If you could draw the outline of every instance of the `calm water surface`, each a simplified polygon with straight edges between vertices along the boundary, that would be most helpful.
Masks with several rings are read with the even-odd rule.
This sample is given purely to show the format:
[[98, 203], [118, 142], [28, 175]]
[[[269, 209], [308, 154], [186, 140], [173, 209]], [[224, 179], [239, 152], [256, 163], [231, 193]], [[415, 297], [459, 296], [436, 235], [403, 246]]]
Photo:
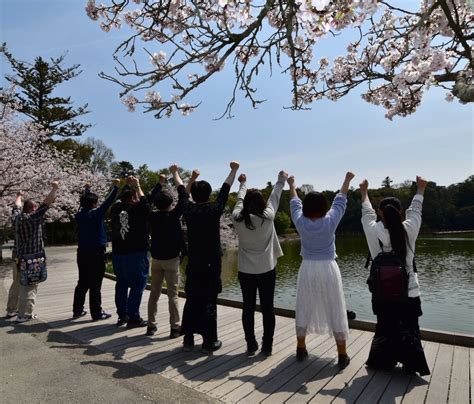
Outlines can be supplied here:
[[[474, 238], [460, 237], [435, 237], [427, 236], [418, 238], [416, 249], [416, 259], [422, 296], [422, 309], [424, 314], [420, 319], [420, 327], [447, 331], [474, 334], [474, 307], [473, 303], [474, 289], [473, 275], [474, 267]], [[370, 295], [366, 285], [367, 271], [364, 267], [367, 254], [367, 245], [363, 236], [341, 237], [337, 238], [336, 248], [344, 286], [347, 308], [356, 312], [358, 319], [376, 320], [371, 310]], [[296, 282], [300, 261], [300, 241], [289, 241], [281, 244], [285, 255], [278, 260], [275, 299], [275, 306], [294, 309], [296, 297]], [[219, 296], [241, 301], [241, 293], [237, 277], [237, 250], [228, 250], [223, 257], [223, 293]]]

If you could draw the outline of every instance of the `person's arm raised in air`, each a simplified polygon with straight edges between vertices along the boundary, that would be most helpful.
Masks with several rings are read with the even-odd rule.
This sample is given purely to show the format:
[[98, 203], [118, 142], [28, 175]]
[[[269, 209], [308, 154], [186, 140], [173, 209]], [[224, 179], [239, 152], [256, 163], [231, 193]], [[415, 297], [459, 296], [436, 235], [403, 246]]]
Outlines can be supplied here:
[[366, 178], [359, 185], [360, 190], [361, 194], [362, 206], [362, 214], [361, 221], [362, 225], [366, 238], [370, 253], [373, 259], [381, 250], [381, 248], [376, 233], [377, 219], [377, 215], [371, 204], [368, 194], [368, 188], [369, 184]]
[[290, 176], [286, 179], [290, 188], [290, 206], [291, 218], [296, 227], [298, 227], [298, 222], [302, 215], [302, 200], [298, 197], [296, 189], [296, 185], [294, 176]]
[[12, 210], [11, 221], [13, 224], [17, 216], [21, 214], [22, 206], [23, 195], [24, 195], [22, 191], [18, 191], [20, 192], [17, 192], [14, 205]]
[[343, 183], [338, 194], [336, 195], [330, 208], [326, 215], [330, 218], [331, 224], [334, 228], [338, 225], [344, 214], [346, 208], [347, 202], [347, 195], [349, 188], [351, 180], [356, 176], [351, 172], [347, 172], [344, 179]]
[[247, 191], [246, 182], [246, 174], [243, 173], [239, 175], [238, 180], [240, 184], [239, 191], [238, 190], [237, 200], [233, 210], [232, 215], [233, 219], [235, 220], [239, 217], [241, 212], [243, 208], [243, 201], [245, 197]]
[[288, 178], [288, 174], [283, 170], [279, 172], [277, 181], [269, 197], [266, 208], [263, 213], [264, 217], [268, 219], [273, 220], [278, 209], [281, 196], [285, 183]]
[[187, 193], [182, 180], [179, 174], [179, 168], [177, 164], [172, 164], [169, 169], [173, 176], [175, 184], [177, 188], [178, 196], [178, 200], [176, 205], [173, 210], [173, 213], [181, 217], [183, 210], [187, 203], [189, 199], [189, 194]]
[[232, 161], [230, 164], [230, 172], [228, 176], [224, 182], [221, 188], [217, 199], [216, 204], [218, 208], [221, 213], [223, 212], [228, 199], [229, 192], [232, 185], [235, 180], [236, 174], [240, 166], [238, 162]]
[[406, 211], [406, 218], [403, 223], [405, 228], [411, 239], [411, 240], [416, 239], [420, 229], [422, 221], [422, 207], [424, 196], [424, 192], [428, 183], [428, 181], [418, 175], [416, 178], [417, 188], [417, 192], [414, 197], [409, 207]]
[[198, 177], [199, 177], [200, 173], [198, 169], [194, 169], [191, 175], [191, 177], [189, 181], [186, 186], [186, 191], [188, 195], [191, 193], [191, 188], [194, 183]]
[[59, 187], [59, 183], [57, 181], [53, 181], [51, 184], [52, 189], [51, 190], [44, 200], [36, 210], [31, 214], [29, 215], [30, 219], [41, 219], [49, 208], [54, 202], [56, 198], [57, 191]]
[[113, 182], [113, 187], [111, 191], [109, 193], [106, 198], [102, 203], [97, 209], [98, 214], [105, 214], [116, 198], [118, 193], [120, 181], [119, 179], [114, 179]]
[[163, 187], [166, 182], [166, 177], [164, 174], [160, 174], [157, 183], [152, 190], [149, 195], [148, 198], [149, 203], [153, 203], [155, 196], [161, 191]]

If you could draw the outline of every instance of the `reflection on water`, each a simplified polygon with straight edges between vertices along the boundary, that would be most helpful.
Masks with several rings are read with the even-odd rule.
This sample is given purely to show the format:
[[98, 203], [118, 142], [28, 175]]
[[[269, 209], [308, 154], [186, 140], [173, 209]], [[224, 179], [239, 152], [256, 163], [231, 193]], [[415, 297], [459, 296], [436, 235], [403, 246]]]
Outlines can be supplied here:
[[[421, 327], [463, 333], [474, 334], [474, 313], [473, 306], [474, 286], [472, 277], [474, 266], [474, 238], [468, 238], [464, 235], [459, 238], [451, 237], [422, 237], [417, 241], [416, 258], [422, 296], [422, 307], [424, 314], [420, 320]], [[368, 251], [364, 237], [338, 237], [337, 242], [338, 263], [341, 270], [348, 309], [356, 311], [359, 319], [375, 320], [370, 303], [370, 294], [366, 285], [367, 271], [364, 267]], [[277, 282], [275, 294], [275, 306], [293, 309], [296, 297], [296, 283], [299, 265], [301, 261], [299, 240], [282, 243], [284, 256], [279, 259], [277, 269]], [[228, 250], [223, 257], [223, 292], [221, 296], [241, 301], [241, 293], [237, 278], [237, 250]]]

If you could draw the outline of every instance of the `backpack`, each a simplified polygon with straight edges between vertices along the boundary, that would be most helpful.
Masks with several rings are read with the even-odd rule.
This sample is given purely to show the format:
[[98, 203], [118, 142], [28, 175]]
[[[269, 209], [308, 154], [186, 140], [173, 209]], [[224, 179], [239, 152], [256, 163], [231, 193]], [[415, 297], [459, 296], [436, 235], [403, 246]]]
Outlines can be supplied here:
[[[385, 252], [381, 251], [372, 261], [370, 272], [367, 282], [370, 291], [374, 299], [378, 302], [401, 302], [406, 300], [408, 296], [408, 276], [405, 263], [393, 252]], [[368, 261], [365, 267], [368, 268]]]

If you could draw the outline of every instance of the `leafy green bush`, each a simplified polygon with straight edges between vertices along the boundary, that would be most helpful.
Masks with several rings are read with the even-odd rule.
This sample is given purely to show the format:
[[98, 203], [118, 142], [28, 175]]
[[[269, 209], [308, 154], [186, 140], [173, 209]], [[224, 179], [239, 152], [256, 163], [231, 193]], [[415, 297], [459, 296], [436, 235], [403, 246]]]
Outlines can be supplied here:
[[276, 231], [278, 234], [282, 234], [289, 228], [291, 224], [291, 220], [288, 214], [284, 212], [277, 212], [275, 218], [274, 222]]

